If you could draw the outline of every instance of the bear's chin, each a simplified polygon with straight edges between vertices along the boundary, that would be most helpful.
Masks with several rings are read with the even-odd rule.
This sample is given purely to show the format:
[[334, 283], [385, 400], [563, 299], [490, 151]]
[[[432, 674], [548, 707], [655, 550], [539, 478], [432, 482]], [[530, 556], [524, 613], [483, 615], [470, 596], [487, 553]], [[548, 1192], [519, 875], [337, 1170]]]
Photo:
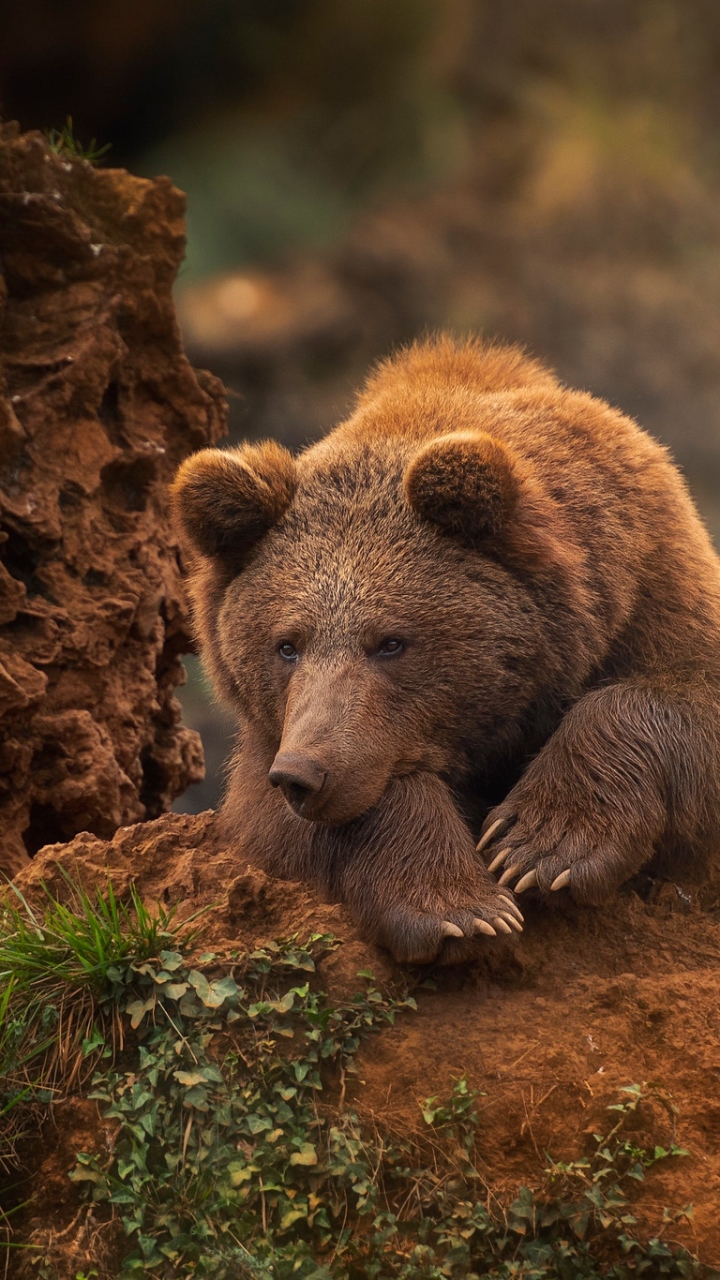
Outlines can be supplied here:
[[285, 802], [293, 814], [307, 822], [314, 825], [331, 828], [344, 826], [361, 818], [377, 806], [380, 796], [367, 803], [358, 803], [353, 806], [343, 804], [340, 797], [329, 797], [320, 804], [307, 801], [302, 805], [295, 805], [285, 798]]

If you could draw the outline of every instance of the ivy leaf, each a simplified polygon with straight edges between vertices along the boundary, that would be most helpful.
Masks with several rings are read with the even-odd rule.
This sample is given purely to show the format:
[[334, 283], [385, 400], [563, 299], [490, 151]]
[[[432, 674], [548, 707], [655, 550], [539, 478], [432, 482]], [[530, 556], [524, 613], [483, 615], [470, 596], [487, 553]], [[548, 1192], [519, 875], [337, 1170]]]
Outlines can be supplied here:
[[307, 1212], [302, 1209], [290, 1209], [282, 1216], [280, 1224], [280, 1229], [285, 1230], [295, 1222], [301, 1219], [305, 1219], [307, 1216]]
[[209, 1063], [202, 1068], [203, 1074], [206, 1081], [222, 1084], [224, 1080], [223, 1076], [219, 1068], [212, 1063]]
[[287, 992], [285, 996], [281, 1000], [273, 1002], [271, 1007], [278, 1013], [287, 1013], [292, 1009], [295, 997], [295, 992], [291, 990]]
[[247, 1118], [246, 1122], [251, 1134], [255, 1135], [261, 1132], [271, 1130], [273, 1126], [272, 1122], [269, 1118], [259, 1116], [255, 1114], [251, 1114]]
[[215, 981], [210, 985], [206, 996], [201, 995], [198, 990], [198, 994], [208, 1008], [218, 1008], [227, 1000], [234, 999], [238, 993], [238, 986], [230, 976]]
[[154, 995], [143, 1001], [137, 999], [129, 1003], [126, 1007], [126, 1012], [131, 1016], [131, 1027], [136, 1030], [144, 1018], [144, 1014], [155, 1007], [155, 997]]
[[178, 1000], [182, 998], [189, 988], [189, 982], [174, 983], [168, 982], [164, 988], [163, 994], [173, 1000]]
[[178, 1008], [181, 1014], [185, 1017], [193, 1018], [198, 1016], [201, 1012], [201, 1008], [192, 994], [187, 994], [181, 998]]
[[187, 1072], [179, 1070], [172, 1073], [174, 1077], [180, 1084], [192, 1087], [193, 1086], [206, 1083], [205, 1076], [202, 1071]]
[[164, 950], [160, 952], [160, 959], [163, 969], [173, 972], [182, 966], [183, 962], [183, 958], [181, 954], [177, 952]]
[[81, 1166], [73, 1169], [67, 1176], [74, 1181], [86, 1181], [98, 1184], [103, 1184], [107, 1181], [105, 1174], [99, 1170], [85, 1166]]
[[266, 1001], [261, 1001], [248, 1006], [246, 1011], [249, 1017], [252, 1018], [267, 1016], [272, 1011], [274, 1006], [270, 1003]]
[[590, 1215], [587, 1211], [578, 1215], [576, 1219], [572, 1223], [572, 1227], [575, 1234], [581, 1240], [585, 1237], [590, 1223]]
[[207, 1098], [207, 1089], [197, 1085], [188, 1090], [183, 1099], [183, 1106], [193, 1108], [205, 1112], [209, 1111], [209, 1104]]
[[161, 969], [159, 972], [154, 975], [154, 980], [157, 985], [163, 985], [171, 980], [171, 973]]
[[299, 1151], [293, 1153], [290, 1158], [290, 1165], [312, 1166], [318, 1164], [318, 1159], [316, 1149], [314, 1145], [309, 1143], [303, 1143]]
[[254, 1173], [258, 1172], [257, 1166], [252, 1164], [244, 1165], [237, 1162], [233, 1162], [228, 1165], [228, 1172], [233, 1186], [238, 1186], [251, 1180]]
[[210, 994], [210, 984], [204, 974], [196, 970], [191, 970], [188, 976], [189, 982], [194, 989], [199, 999], [205, 1004], [207, 1003], [207, 998]]
[[83, 1057], [86, 1057], [96, 1049], [104, 1045], [104, 1035], [94, 1023], [92, 1029], [90, 1036], [86, 1038], [82, 1041], [82, 1051]]
[[140, 1122], [142, 1127], [150, 1137], [154, 1137], [156, 1130], [158, 1112], [157, 1103], [149, 1112], [141, 1117]]
[[147, 1266], [156, 1265], [162, 1262], [163, 1258], [157, 1247], [157, 1242], [155, 1237], [138, 1233], [138, 1242], [142, 1251], [144, 1261]]

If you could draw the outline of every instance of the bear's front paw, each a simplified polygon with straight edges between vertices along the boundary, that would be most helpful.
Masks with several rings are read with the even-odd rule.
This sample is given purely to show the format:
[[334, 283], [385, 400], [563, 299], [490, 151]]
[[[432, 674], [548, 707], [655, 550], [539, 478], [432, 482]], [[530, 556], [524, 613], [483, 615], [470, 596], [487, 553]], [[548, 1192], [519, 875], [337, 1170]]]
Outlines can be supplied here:
[[512, 886], [517, 894], [535, 887], [546, 893], [569, 888], [577, 902], [596, 904], [603, 902], [647, 861], [652, 852], [652, 840], [637, 816], [594, 804], [590, 798], [585, 805], [574, 805], [572, 812], [565, 811], [560, 795], [551, 807], [528, 792], [523, 795], [521, 783], [505, 802], [490, 813], [477, 849], [488, 859], [488, 871], [498, 876], [498, 886]]
[[404, 903], [386, 909], [380, 918], [372, 922], [372, 932], [376, 941], [390, 950], [399, 963], [429, 963], [439, 958], [442, 963], [458, 963], [478, 955], [480, 940], [506, 936], [522, 932], [523, 917], [510, 892], [494, 886], [488, 888], [484, 882], [474, 901], [472, 894], [462, 895], [462, 900], [453, 893], [454, 902], [441, 902], [436, 899], [427, 906], [419, 907]]

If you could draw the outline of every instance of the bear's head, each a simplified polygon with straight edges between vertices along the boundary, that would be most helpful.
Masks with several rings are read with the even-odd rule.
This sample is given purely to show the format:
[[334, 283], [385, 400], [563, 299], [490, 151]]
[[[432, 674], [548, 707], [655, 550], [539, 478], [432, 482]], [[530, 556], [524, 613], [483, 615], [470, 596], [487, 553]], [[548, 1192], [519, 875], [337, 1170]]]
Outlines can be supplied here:
[[557, 570], [563, 552], [550, 542], [531, 477], [503, 443], [482, 431], [455, 431], [421, 441], [393, 438], [326, 440], [297, 459], [274, 443], [200, 452], [183, 463], [173, 489], [181, 536], [193, 563], [191, 587], [203, 647], [217, 685], [238, 710], [245, 746], [262, 755], [269, 785], [281, 787], [290, 806], [303, 818], [332, 825], [348, 822], [375, 806], [392, 777], [426, 769], [458, 782], [482, 771], [485, 760], [516, 748], [520, 726], [539, 696], [553, 690], [569, 660], [560, 654], [548, 601], [559, 588]]

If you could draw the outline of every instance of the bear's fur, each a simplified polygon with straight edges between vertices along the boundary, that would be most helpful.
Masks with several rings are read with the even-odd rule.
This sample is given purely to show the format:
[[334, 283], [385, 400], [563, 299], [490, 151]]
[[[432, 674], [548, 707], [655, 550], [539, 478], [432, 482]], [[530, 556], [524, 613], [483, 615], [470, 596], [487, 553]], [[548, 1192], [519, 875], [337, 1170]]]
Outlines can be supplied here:
[[[191, 588], [201, 644], [217, 689], [237, 710], [241, 735], [223, 811], [240, 856], [282, 877], [310, 879], [351, 907], [368, 934], [403, 960], [462, 959], [490, 936], [521, 927], [509, 886], [568, 889], [579, 902], [598, 903], [649, 861], [713, 852], [720, 832], [720, 565], [681, 478], [663, 448], [626, 417], [587, 394], [564, 389], [548, 371], [517, 349], [441, 339], [416, 344], [381, 365], [369, 379], [350, 419], [295, 459], [275, 443], [200, 452], [182, 465], [174, 488], [179, 527], [192, 561]], [[486, 856], [502, 883], [491, 875], [474, 843], [484, 817]]]

